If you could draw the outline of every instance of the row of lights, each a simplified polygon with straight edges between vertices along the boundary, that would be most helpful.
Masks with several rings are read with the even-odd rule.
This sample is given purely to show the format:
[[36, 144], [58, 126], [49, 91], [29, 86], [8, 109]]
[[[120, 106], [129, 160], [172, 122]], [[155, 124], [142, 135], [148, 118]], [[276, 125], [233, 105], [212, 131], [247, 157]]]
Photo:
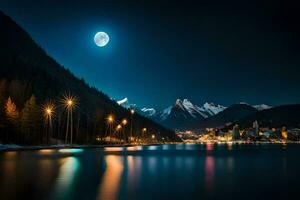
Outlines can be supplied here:
[[[70, 96], [64, 96], [63, 101], [62, 99], [63, 104], [68, 112], [68, 119], [67, 119], [69, 122], [69, 115], [72, 115], [72, 111], [75, 106], [77, 106], [77, 102], [75, 97], [68, 95]], [[49, 120], [49, 123], [51, 127], [52, 121], [52, 117], [54, 113], [55, 107], [53, 103], [49, 103], [44, 106], [44, 114], [46, 119]], [[124, 125], [124, 128], [128, 123], [127, 119], [123, 119], [120, 124], [119, 123], [116, 127], [116, 131], [120, 131]], [[111, 115], [110, 114], [107, 118], [107, 121], [110, 126], [114, 121], [114, 117]], [[143, 127], [142, 132], [143, 134], [147, 132], [147, 128]], [[135, 111], [136, 110], [132, 109], [130, 111], [131, 115], [134, 115]], [[67, 127], [66, 137], [66, 141], [67, 141], [68, 129], [70, 127]], [[71, 139], [72, 137], [72, 121], [71, 122]], [[131, 121], [131, 137], [132, 135], [132, 119]], [[151, 137], [153, 140], [155, 137], [154, 133]], [[71, 119], [72, 120], [72, 116]]]
[[[119, 123], [116, 127], [116, 131], [120, 131], [124, 125], [125, 126], [126, 126], [128, 122], [127, 119], [123, 119], [120, 124]], [[107, 121], [110, 126], [114, 121], [114, 117], [111, 115], [110, 114], [107, 118]], [[142, 132], [144, 135], [147, 131], [147, 128], [143, 127], [145, 128], [142, 128]], [[135, 110], [133, 109], [130, 110], [131, 115], [133, 115], [135, 112]], [[155, 139], [155, 135], [153, 133], [151, 136], [152, 139]]]
[[[72, 118], [73, 111], [73, 107], [74, 109], [77, 105], [77, 101], [75, 97], [70, 95], [64, 95], [64, 96], [61, 101], [63, 105], [67, 111], [67, 123], [65, 140], [66, 144], [68, 139], [68, 134], [70, 133], [71, 140], [71, 144], [72, 144], [73, 132], [73, 116]], [[55, 111], [55, 106], [53, 103], [49, 102], [43, 108], [44, 112], [44, 116], [46, 119], [47, 123], [49, 123], [49, 130], [51, 130], [52, 122], [52, 116], [54, 115]], [[70, 125], [69, 123], [70, 121]]]

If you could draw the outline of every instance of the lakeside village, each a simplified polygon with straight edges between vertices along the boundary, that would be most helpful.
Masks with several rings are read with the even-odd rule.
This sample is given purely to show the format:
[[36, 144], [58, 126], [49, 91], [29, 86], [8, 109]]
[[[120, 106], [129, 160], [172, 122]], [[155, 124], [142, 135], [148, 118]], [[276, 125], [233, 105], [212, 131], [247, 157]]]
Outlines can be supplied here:
[[[289, 129], [285, 127], [276, 128], [264, 127], [259, 127], [259, 123], [257, 121], [253, 121], [253, 126], [249, 128], [241, 129], [238, 124], [233, 125], [231, 124], [227, 124], [226, 127], [218, 128], [208, 128], [198, 131], [193, 131], [189, 130], [183, 131], [176, 131], [177, 135], [186, 143], [230, 143], [234, 142], [239, 143], [251, 143], [255, 142], [270, 143], [300, 143], [300, 128], [291, 128]], [[231, 126], [233, 128], [227, 128]]]

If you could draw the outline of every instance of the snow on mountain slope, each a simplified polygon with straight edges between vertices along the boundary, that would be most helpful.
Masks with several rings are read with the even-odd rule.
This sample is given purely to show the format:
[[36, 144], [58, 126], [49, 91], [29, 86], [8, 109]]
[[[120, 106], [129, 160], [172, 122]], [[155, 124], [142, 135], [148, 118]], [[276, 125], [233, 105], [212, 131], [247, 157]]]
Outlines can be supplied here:
[[269, 109], [273, 107], [265, 104], [251, 105], [245, 102], [241, 102], [238, 104], [244, 104], [249, 105], [255, 108], [259, 111]]
[[184, 99], [182, 102], [183, 106], [191, 115], [191, 117], [192, 115], [195, 119], [199, 113], [202, 117], [207, 118], [208, 116], [207, 112], [204, 110], [203, 110], [196, 105], [192, 104], [188, 99]]
[[127, 103], [128, 102], [128, 98], [126, 97], [123, 99], [116, 102], [120, 105], [123, 105]]
[[174, 106], [170, 106], [165, 109], [160, 113], [159, 112], [159, 117], [161, 121], [166, 120], [170, 114], [173, 107]]
[[142, 108], [141, 110], [145, 116], [146, 116], [150, 117], [155, 115], [156, 114], [156, 110], [153, 108]]
[[139, 113], [147, 117], [151, 117], [155, 115], [156, 114], [156, 110], [153, 108], [149, 108], [143, 107], [145, 108], [140, 109], [135, 105], [137, 104], [134, 104], [130, 103], [127, 97], [125, 97], [125, 98], [118, 101], [116, 101], [119, 105], [125, 108], [130, 109], [134, 109]]
[[211, 115], [215, 115], [224, 110], [225, 109], [227, 108], [221, 105], [219, 105], [212, 103], [207, 103], [207, 102], [202, 106], [203, 110], [205, 110], [207, 112]]
[[128, 99], [126, 96], [125, 98], [118, 101], [117, 102], [119, 105], [123, 107], [128, 109], [131, 108], [135, 108], [136, 106], [136, 104], [130, 104]]
[[259, 105], [254, 105], [253, 107], [260, 111], [263, 110], [269, 109], [273, 107], [265, 104], [261, 104]]
[[195, 119], [202, 119], [207, 118], [225, 109], [225, 107], [218, 105], [219, 106], [214, 106], [214, 104], [207, 104], [205, 108], [204, 106], [200, 107], [192, 103], [190, 100], [186, 99], [180, 100], [182, 99], [177, 99], [174, 105], [168, 107], [162, 111], [157, 114], [158, 121], [164, 121], [170, 118], [175, 119], [184, 116], [184, 118], [188, 120]]

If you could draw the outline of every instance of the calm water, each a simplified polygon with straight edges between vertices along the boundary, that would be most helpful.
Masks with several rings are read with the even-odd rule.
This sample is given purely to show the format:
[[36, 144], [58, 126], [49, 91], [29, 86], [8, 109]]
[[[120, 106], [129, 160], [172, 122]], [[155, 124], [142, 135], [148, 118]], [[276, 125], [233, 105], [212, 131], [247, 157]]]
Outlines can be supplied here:
[[219, 199], [262, 199], [287, 198], [300, 192], [300, 145], [225, 145], [199, 145], [183, 144], [181, 145], [167, 145], [140, 147], [93, 149], [18, 151], [4, 152], [0, 153], [0, 199], [46, 199], [101, 199], [105, 200], [124, 199]]

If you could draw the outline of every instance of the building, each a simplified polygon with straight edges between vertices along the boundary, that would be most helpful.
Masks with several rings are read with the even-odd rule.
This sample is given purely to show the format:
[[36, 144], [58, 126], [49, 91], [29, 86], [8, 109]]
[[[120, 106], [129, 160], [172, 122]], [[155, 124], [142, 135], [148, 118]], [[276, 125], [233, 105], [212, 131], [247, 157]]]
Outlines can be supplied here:
[[239, 140], [240, 139], [240, 135], [239, 126], [238, 125], [234, 125], [233, 127], [232, 134], [232, 140]]
[[255, 137], [259, 136], [259, 126], [257, 121], [254, 121], [253, 124], [253, 130], [254, 136], [257, 136]]

